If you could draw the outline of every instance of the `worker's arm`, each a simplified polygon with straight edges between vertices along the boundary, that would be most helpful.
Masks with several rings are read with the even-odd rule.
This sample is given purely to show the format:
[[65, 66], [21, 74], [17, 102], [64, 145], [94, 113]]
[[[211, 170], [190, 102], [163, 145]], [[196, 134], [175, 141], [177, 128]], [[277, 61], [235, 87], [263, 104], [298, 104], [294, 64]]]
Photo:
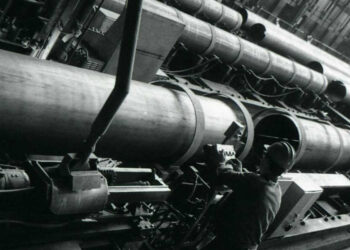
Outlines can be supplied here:
[[217, 183], [220, 184], [225, 185], [232, 189], [239, 188], [239, 187], [248, 183], [249, 175], [252, 173], [242, 172], [242, 166], [239, 160], [237, 160], [233, 162], [228, 162], [225, 166], [221, 166], [221, 167], [217, 169]]
[[247, 183], [250, 173], [243, 172], [242, 163], [236, 158], [232, 158], [232, 155], [226, 154], [223, 150], [219, 150], [215, 145], [206, 145], [204, 148], [204, 154], [205, 152], [207, 166], [212, 170], [212, 174], [215, 175], [215, 184], [228, 186], [230, 188], [237, 188]]

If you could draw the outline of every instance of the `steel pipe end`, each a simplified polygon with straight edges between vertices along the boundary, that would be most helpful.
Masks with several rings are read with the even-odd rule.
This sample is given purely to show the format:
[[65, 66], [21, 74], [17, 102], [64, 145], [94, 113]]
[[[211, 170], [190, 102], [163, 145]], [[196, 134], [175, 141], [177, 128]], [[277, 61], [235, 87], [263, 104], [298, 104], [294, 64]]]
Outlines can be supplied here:
[[285, 141], [290, 143], [293, 147], [296, 153], [295, 163], [297, 163], [304, 149], [303, 143], [304, 133], [301, 126], [298, 121], [295, 117], [282, 111], [272, 111], [264, 111], [254, 117], [255, 133], [253, 148], [255, 150], [254, 155], [258, 155], [262, 153], [266, 145], [270, 145], [276, 142]]
[[324, 69], [323, 65], [319, 62], [315, 61], [313, 61], [309, 63], [308, 62], [307, 66], [312, 69], [322, 74], [324, 73]]
[[242, 16], [242, 23], [243, 27], [245, 25], [248, 18], [248, 11], [245, 9], [241, 7], [237, 6], [236, 5], [234, 9]]
[[330, 82], [326, 91], [327, 96], [333, 101], [336, 102], [343, 102], [349, 104], [350, 104], [350, 90], [349, 86], [345, 85], [343, 82], [339, 81], [334, 81]]
[[261, 24], [262, 23], [258, 23], [253, 25], [249, 28], [248, 33], [249, 36], [253, 41], [258, 42], [262, 41], [265, 37], [266, 29], [265, 25]]

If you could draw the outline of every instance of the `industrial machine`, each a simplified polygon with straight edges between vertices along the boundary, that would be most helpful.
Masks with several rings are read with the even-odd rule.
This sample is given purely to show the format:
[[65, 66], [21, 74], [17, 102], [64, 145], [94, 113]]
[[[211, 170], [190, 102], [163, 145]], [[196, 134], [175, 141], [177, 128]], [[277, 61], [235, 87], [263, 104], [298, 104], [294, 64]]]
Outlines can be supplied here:
[[204, 145], [212, 144], [229, 156], [240, 160], [249, 171], [258, 171], [259, 158], [266, 147], [277, 141], [288, 141], [296, 150], [296, 161], [293, 169], [279, 180], [283, 193], [281, 209], [258, 249], [344, 249], [350, 245], [350, 65], [237, 4], [224, 5], [221, 1], [209, 0], [8, 0], [0, 2], [0, 155], [0, 249], [200, 249], [213, 239], [213, 221], [216, 207], [231, 194], [231, 190], [213, 188], [211, 167], [205, 164]]

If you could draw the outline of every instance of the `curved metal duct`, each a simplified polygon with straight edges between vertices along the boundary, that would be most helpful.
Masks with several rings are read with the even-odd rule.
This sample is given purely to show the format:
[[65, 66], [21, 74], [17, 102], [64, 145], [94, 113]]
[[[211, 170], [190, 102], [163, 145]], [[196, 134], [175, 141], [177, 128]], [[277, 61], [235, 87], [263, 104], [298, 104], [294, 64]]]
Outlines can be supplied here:
[[[16, 152], [21, 151], [32, 154], [64, 154], [68, 152], [77, 152], [89, 132], [90, 126], [114, 86], [115, 78], [109, 75], [52, 62], [35, 59], [30, 57], [4, 51], [0, 51], [0, 56], [3, 63], [0, 64], [0, 97], [1, 101], [0, 110], [0, 137], [2, 142], [6, 141], [9, 148], [13, 147]], [[254, 129], [249, 112], [235, 99], [224, 101], [219, 98], [212, 98], [201, 96], [194, 96], [201, 108], [197, 110], [189, 95], [182, 91], [133, 81], [129, 93], [110, 128], [97, 146], [97, 155], [116, 158], [122, 160], [168, 162], [180, 158], [190, 147], [198, 130], [201, 134], [197, 153], [201, 149], [200, 145], [211, 143], [221, 143], [226, 137], [225, 133], [231, 126], [233, 122], [239, 123], [247, 127], [246, 136], [240, 151], [242, 159], [250, 149]], [[199, 116], [202, 109], [202, 122]]]
[[231, 31], [237, 30], [241, 27], [243, 19], [240, 13], [214, 0], [172, 0], [167, 2], [170, 3], [175, 7], [191, 15], [194, 15], [200, 19], [207, 21], [226, 30]]
[[[216, 55], [225, 63], [229, 65], [244, 65], [252, 69], [257, 73], [265, 75], [272, 75], [281, 82], [286, 83], [293, 83], [304, 89], [312, 91], [318, 94], [323, 93], [326, 89], [328, 84], [327, 79], [323, 75], [304, 66], [254, 44], [239, 37], [182, 12], [176, 9], [153, 0], [148, 0], [144, 2], [144, 9], [155, 14], [163, 12], [169, 15], [176, 16], [185, 24], [185, 28], [178, 42], [182, 43], [188, 48], [194, 52], [205, 55]], [[120, 7], [125, 0], [109, 0], [114, 2], [118, 2]], [[123, 9], [110, 9], [119, 13]]]
[[349, 168], [350, 160], [350, 130], [337, 127], [329, 123], [325, 123], [296, 117], [292, 115], [275, 111], [267, 111], [261, 113], [254, 119], [255, 127], [255, 146], [265, 144], [270, 144], [278, 140], [287, 140], [292, 144], [296, 151], [296, 161], [295, 168], [307, 170], [319, 170], [323, 171], [331, 169], [336, 170]]

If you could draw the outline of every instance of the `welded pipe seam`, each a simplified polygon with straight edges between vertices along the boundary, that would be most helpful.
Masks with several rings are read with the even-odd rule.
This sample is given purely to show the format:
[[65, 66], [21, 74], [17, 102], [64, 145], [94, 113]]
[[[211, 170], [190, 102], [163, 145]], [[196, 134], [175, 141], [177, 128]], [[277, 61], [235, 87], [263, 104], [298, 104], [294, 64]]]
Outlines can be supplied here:
[[213, 25], [217, 25], [221, 23], [225, 17], [226, 13], [225, 8], [222, 4], [221, 7], [222, 8], [221, 11], [221, 15], [218, 20], [213, 22]]
[[210, 29], [211, 33], [211, 38], [212, 36], [210, 44], [206, 50], [202, 53], [201, 54], [205, 56], [212, 54], [213, 49], [214, 50], [216, 43], [216, 34], [215, 30], [211, 25]]
[[201, 144], [202, 144], [204, 133], [205, 126], [205, 122], [203, 110], [202, 106], [196, 95], [189, 88], [184, 85], [181, 85], [174, 82], [168, 82], [170, 81], [165, 82], [159, 81], [161, 82], [154, 82], [151, 84], [165, 87], [179, 89], [185, 92], [188, 96], [192, 103], [194, 109], [195, 121], [194, 131], [192, 140], [185, 153], [183, 153], [180, 157], [176, 157], [177, 159], [172, 163], [175, 165], [181, 165], [186, 162], [198, 151]]
[[266, 53], [268, 54], [268, 58], [269, 64], [268, 62], [267, 66], [261, 74], [263, 75], [267, 75], [267, 73], [271, 70], [272, 66], [272, 59], [271, 54], [270, 52]]
[[243, 18], [241, 14], [237, 11], [214, 0], [173, 0], [169, 2], [174, 6], [189, 14], [193, 15], [202, 20], [207, 21], [214, 25], [225, 28], [230, 32], [237, 30], [240, 28], [243, 22]]
[[[205, 6], [205, 1], [200, 1], [200, 7], [193, 13], [194, 15], [195, 16], [201, 13], [203, 10]], [[174, 1], [177, 3], [179, 3], [179, 1], [177, 0]]]
[[236, 59], [235, 57], [233, 61], [228, 63], [228, 65], [235, 65], [241, 60], [244, 53], [243, 54], [244, 50], [244, 44], [242, 43], [240, 38], [238, 36], [238, 39], [239, 51], [237, 56]]
[[332, 164], [323, 172], [328, 172], [336, 166], [340, 161], [343, 155], [344, 151], [344, 140], [340, 132], [335, 125], [329, 122], [326, 124], [328, 124], [333, 127], [338, 135], [340, 143], [340, 149], [337, 157], [333, 164]]
[[287, 81], [286, 82], [287, 86], [288, 85], [294, 82], [296, 77], [296, 71], [297, 73], [296, 64], [295, 63], [291, 64], [293, 65], [293, 74], [289, 80]]

